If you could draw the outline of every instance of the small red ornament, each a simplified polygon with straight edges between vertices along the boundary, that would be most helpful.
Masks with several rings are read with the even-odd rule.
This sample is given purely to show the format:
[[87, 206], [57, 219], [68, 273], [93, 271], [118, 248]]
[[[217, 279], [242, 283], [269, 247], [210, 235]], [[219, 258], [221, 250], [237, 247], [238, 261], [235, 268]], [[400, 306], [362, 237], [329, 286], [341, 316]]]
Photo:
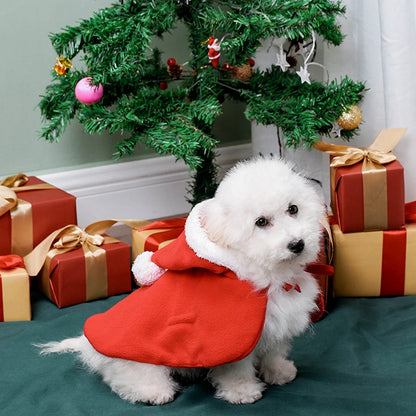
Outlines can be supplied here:
[[255, 65], [255, 61], [251, 58], [250, 58], [246, 60], [248, 61], [246, 62], [251, 66], [249, 67], [253, 67]]
[[177, 63], [176, 62], [175, 58], [172, 58], [172, 57], [167, 60], [167, 65], [169, 66], [173, 66]]
[[221, 54], [220, 51], [221, 48], [217, 38], [215, 38], [215, 39], [211, 36], [208, 41], [208, 54], [209, 60], [210, 60], [213, 67], [217, 67], [219, 62], [219, 58]]
[[163, 82], [160, 82], [159, 86], [161, 90], [163, 90], [167, 89], [168, 86], [166, 82], [165, 81], [161, 81]]

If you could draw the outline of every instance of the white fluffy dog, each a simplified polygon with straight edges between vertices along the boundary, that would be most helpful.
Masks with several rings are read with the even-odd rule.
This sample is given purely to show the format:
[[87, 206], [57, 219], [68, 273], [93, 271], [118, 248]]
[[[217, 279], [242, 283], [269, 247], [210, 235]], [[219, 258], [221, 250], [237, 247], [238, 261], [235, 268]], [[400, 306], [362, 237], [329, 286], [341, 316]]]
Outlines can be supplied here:
[[[42, 345], [42, 353], [76, 352], [89, 369], [101, 375], [114, 392], [127, 401], [163, 404], [173, 400], [180, 388], [177, 376], [199, 376], [202, 372], [216, 389], [216, 397], [232, 403], [251, 403], [260, 399], [267, 384], [280, 385], [290, 382], [296, 377], [297, 370], [293, 362], [288, 359], [292, 339], [304, 331], [310, 323], [310, 315], [315, 309], [319, 288], [314, 278], [303, 270], [306, 264], [315, 260], [320, 248], [321, 227], [320, 221], [325, 215], [324, 206], [310, 182], [294, 171], [290, 165], [271, 156], [240, 163], [230, 170], [219, 186], [214, 198], [205, 201], [195, 206], [188, 217], [185, 227], [186, 243], [194, 250], [198, 257], [223, 266], [235, 273], [239, 280], [247, 282], [257, 291], [266, 293], [267, 300], [261, 334], [250, 352], [241, 359], [208, 368], [183, 368], [139, 362], [128, 359], [109, 357], [97, 351], [85, 335]], [[144, 253], [134, 262], [133, 272], [140, 282], [150, 285], [160, 277], [165, 270], [157, 266], [152, 273], [147, 270], [150, 253]], [[140, 309], [130, 313], [141, 314]]]

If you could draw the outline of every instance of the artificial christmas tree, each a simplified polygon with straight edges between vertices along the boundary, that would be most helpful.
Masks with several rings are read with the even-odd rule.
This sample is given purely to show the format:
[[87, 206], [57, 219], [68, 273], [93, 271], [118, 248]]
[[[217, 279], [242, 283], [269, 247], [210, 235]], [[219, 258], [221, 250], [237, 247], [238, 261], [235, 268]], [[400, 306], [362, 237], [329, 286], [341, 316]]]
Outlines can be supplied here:
[[[170, 154], [184, 161], [194, 173], [190, 200], [193, 204], [212, 195], [216, 188], [215, 150], [220, 138], [213, 137], [212, 128], [214, 121], [221, 113], [225, 97], [246, 102], [248, 119], [267, 125], [274, 124], [282, 129], [286, 147], [309, 147], [323, 135], [330, 135], [337, 120], [349, 107], [359, 102], [364, 86], [362, 82], [354, 82], [347, 77], [327, 83], [311, 81], [309, 69], [312, 65], [323, 66], [313, 61], [317, 35], [330, 44], [339, 45], [343, 39], [335, 19], [346, 12], [339, 1], [319, 0], [291, 0], [280, 2], [273, 0], [248, 1], [210, 0], [155, 0], [150, 2], [138, 0], [121, 1], [97, 12], [90, 19], [81, 21], [78, 26], [64, 28], [62, 32], [51, 36], [52, 43], [58, 55], [53, 79], [40, 103], [41, 113], [46, 121], [41, 134], [44, 139], [54, 142], [61, 136], [70, 119], [77, 117], [89, 133], [111, 132], [128, 132], [129, 136], [117, 145], [116, 157], [134, 153], [137, 142], [144, 143], [160, 154]], [[184, 24], [189, 32], [189, 62], [179, 63], [170, 55], [166, 65], [161, 61], [161, 52], [151, 46], [152, 40], [170, 31], [179, 23]], [[277, 63], [264, 71], [256, 70], [253, 59], [263, 39], [271, 39], [278, 44]], [[74, 94], [76, 83], [86, 77], [90, 77], [92, 86], [102, 84], [105, 95], [95, 104], [82, 104]], [[74, 69], [71, 62], [78, 54], [85, 67]], [[353, 130], [342, 130], [343, 138], [349, 138], [354, 134]]]

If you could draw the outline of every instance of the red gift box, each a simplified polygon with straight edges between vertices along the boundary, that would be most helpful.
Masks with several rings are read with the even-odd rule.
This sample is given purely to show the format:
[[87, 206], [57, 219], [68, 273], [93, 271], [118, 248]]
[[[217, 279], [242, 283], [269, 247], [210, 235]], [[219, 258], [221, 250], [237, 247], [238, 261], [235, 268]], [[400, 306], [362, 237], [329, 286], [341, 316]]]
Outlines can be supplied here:
[[82, 247], [47, 259], [40, 275], [40, 286], [43, 293], [60, 308], [131, 291], [130, 252], [130, 246], [121, 242], [104, 244], [100, 246], [100, 253], [94, 253], [93, 258], [88, 261], [90, 254], [85, 254]]
[[[13, 253], [22, 256], [27, 254], [46, 237], [55, 230], [69, 224], [76, 224], [76, 198], [64, 191], [50, 185], [35, 177], [27, 177], [23, 175], [16, 175], [19, 179], [12, 181], [5, 180], [0, 183], [0, 203], [4, 202], [3, 215], [0, 215], [0, 255]], [[2, 191], [8, 195], [2, 200]]]
[[359, 232], [363, 231], [395, 229], [402, 227], [405, 223], [404, 212], [404, 171], [402, 166], [391, 152], [403, 135], [406, 129], [383, 129], [376, 138], [374, 142], [368, 149], [356, 148], [319, 142], [315, 145], [317, 149], [331, 154], [331, 208], [342, 232]]
[[156, 221], [152, 222], [141, 228], [132, 231], [132, 254], [133, 260], [138, 255], [145, 251], [156, 251], [175, 239], [183, 232], [186, 219], [186, 217], [182, 217]]
[[36, 276], [40, 273], [40, 287], [47, 297], [60, 307], [64, 307], [131, 291], [131, 261], [130, 246], [114, 238], [104, 234], [114, 223], [121, 222], [132, 227], [143, 225], [143, 221], [125, 220], [104, 220], [89, 225], [83, 230], [75, 225], [69, 225], [53, 232], [23, 259], [30, 276]]
[[[404, 168], [397, 160], [383, 166], [384, 169], [379, 169], [368, 172], [363, 172], [363, 164], [357, 164], [352, 166], [335, 168], [334, 177], [334, 188], [332, 208], [342, 232], [356, 232], [376, 230], [398, 229], [404, 225]], [[375, 176], [374, 180], [368, 182], [366, 178], [369, 174]]]

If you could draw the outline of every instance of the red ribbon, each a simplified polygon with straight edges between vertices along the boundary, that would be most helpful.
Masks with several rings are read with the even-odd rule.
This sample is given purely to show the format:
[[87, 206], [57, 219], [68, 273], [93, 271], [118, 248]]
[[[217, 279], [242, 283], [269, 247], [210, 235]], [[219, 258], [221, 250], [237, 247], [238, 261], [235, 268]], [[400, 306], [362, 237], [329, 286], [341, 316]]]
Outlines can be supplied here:
[[[395, 296], [404, 294], [405, 285], [407, 234], [406, 227], [398, 230], [388, 230], [383, 232], [383, 245], [382, 258], [381, 279], [380, 296]], [[412, 223], [416, 222], [416, 201], [405, 203], [405, 218], [407, 223]]]
[[405, 228], [399, 230], [385, 231], [383, 233], [382, 260], [380, 292], [380, 296], [396, 296], [404, 294], [405, 284], [406, 253], [407, 237], [407, 232]]
[[294, 284], [284, 283], [282, 287], [283, 287], [284, 290], [288, 292], [289, 291], [293, 288], [298, 292], [300, 293], [301, 291], [301, 289], [299, 285], [298, 284], [292, 285]]
[[9, 255], [0, 256], [0, 269], [7, 270], [17, 268], [24, 268], [25, 266], [23, 260], [19, 255], [11, 254]]

